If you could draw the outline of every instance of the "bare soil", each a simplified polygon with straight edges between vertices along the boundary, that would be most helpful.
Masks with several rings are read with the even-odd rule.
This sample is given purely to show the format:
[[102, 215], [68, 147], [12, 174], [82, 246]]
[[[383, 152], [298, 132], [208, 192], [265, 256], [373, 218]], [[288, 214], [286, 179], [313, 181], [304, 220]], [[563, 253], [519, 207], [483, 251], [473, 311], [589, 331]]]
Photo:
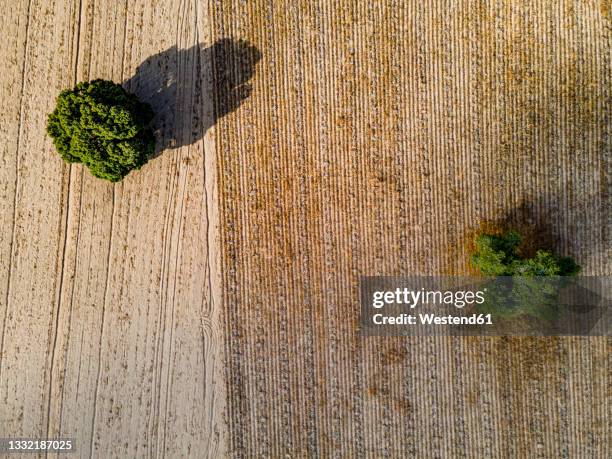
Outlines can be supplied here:
[[[500, 1], [322, 1], [314, 2], [214, 1], [0, 0], [2, 37], [0, 95], [0, 436], [73, 437], [82, 457], [609, 457], [608, 404], [609, 338], [361, 338], [358, 332], [358, 280], [361, 275], [453, 274], [469, 273], [468, 256], [473, 235], [481, 229], [519, 228], [527, 237], [526, 251], [542, 245], [575, 258], [589, 275], [612, 275], [611, 174], [612, 41], [609, 0]], [[149, 163], [115, 186], [93, 178], [83, 166], [62, 164], [44, 130], [58, 91], [94, 77], [116, 80], [155, 106], [159, 149]]]

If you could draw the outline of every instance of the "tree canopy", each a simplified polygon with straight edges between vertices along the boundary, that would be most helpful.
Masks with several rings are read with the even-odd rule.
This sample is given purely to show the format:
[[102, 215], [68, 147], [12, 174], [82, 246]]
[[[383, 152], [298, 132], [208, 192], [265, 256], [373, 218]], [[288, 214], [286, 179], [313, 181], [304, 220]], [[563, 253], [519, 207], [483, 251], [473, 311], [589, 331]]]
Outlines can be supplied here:
[[484, 313], [494, 313], [496, 317], [511, 317], [526, 314], [546, 320], [554, 320], [561, 314], [562, 308], [558, 300], [559, 290], [567, 284], [562, 276], [573, 276], [579, 273], [580, 267], [571, 257], [558, 257], [545, 250], [537, 250], [534, 257], [528, 258], [520, 256], [518, 250], [522, 240], [520, 234], [515, 231], [510, 231], [503, 235], [481, 234], [475, 238], [476, 249], [471, 258], [472, 263], [484, 276], [508, 276], [505, 282], [490, 281], [487, 285], [487, 300], [477, 308]]
[[569, 276], [578, 274], [581, 268], [571, 257], [558, 257], [545, 250], [538, 250], [533, 258], [523, 258], [518, 253], [518, 249], [521, 243], [522, 239], [519, 233], [515, 231], [510, 231], [503, 235], [481, 234], [475, 238], [476, 249], [471, 259], [472, 263], [485, 276]]
[[74, 89], [62, 91], [58, 96], [55, 109], [48, 117], [47, 130], [60, 156], [69, 163], [84, 163], [95, 177], [115, 182], [119, 181], [132, 170], [140, 168], [154, 151], [155, 141], [150, 125], [154, 115], [150, 105], [142, 102], [134, 95], [129, 93], [118, 84], [108, 81], [99, 79], [89, 82], [80, 82]]

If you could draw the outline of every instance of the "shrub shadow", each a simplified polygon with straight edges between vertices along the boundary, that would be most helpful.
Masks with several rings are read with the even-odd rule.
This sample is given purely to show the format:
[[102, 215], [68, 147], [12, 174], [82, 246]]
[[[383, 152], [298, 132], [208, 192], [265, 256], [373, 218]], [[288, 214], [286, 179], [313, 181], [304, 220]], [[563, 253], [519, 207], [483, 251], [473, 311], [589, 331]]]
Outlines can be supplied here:
[[518, 205], [506, 211], [501, 218], [488, 222], [483, 229], [495, 232], [506, 232], [510, 230], [517, 230], [523, 239], [518, 251], [524, 256], [531, 257], [535, 256], [536, 251], [540, 249], [551, 251], [559, 256], [575, 256], [579, 254], [583, 256], [591, 255], [591, 248], [582, 246], [575, 239], [577, 228], [572, 231], [564, 226], [561, 216], [564, 212], [562, 199], [558, 196], [553, 194], [546, 194], [534, 199], [525, 199]]
[[150, 57], [140, 64], [131, 78], [123, 82], [123, 87], [151, 105], [155, 113], [155, 117], [152, 123], [156, 139], [156, 151], [149, 159], [159, 156], [164, 150], [178, 148], [195, 143], [222, 117], [237, 109], [252, 92], [252, 87], [248, 82], [254, 74], [256, 64], [261, 58], [261, 53], [256, 47], [243, 40], [224, 38], [207, 47], [199, 44], [189, 48], [180, 50], [175, 46]]

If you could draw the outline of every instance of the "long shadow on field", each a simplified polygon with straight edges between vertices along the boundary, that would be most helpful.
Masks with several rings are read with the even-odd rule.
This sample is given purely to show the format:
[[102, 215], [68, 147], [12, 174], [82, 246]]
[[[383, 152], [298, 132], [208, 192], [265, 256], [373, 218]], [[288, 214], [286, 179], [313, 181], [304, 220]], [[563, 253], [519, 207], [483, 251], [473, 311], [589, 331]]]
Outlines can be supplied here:
[[206, 132], [222, 117], [237, 109], [251, 93], [252, 89], [248, 82], [254, 74], [256, 64], [261, 58], [261, 53], [256, 47], [243, 40], [235, 40], [227, 38], [216, 41], [212, 46], [206, 47], [200, 44], [187, 49], [179, 49], [175, 46], [150, 57], [139, 65], [133, 77], [125, 81], [123, 85], [127, 91], [135, 93], [141, 100], [150, 104], [156, 114], [153, 123], [156, 139], [156, 151], [152, 157], [158, 156], [165, 150], [189, 145], [201, 139]]

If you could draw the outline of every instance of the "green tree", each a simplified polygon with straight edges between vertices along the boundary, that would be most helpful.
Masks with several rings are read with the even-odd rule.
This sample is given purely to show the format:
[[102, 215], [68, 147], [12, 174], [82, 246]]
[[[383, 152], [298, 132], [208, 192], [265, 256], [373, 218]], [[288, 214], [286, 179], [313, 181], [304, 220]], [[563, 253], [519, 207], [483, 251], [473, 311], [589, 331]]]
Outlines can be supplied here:
[[[552, 320], [559, 316], [560, 310], [558, 299], [559, 290], [565, 285], [564, 276], [576, 276], [580, 271], [580, 267], [571, 257], [558, 257], [545, 250], [538, 250], [532, 258], [521, 257], [517, 251], [523, 239], [515, 230], [502, 235], [481, 234], [475, 238], [476, 249], [471, 258], [472, 263], [484, 276], [504, 276], [508, 279], [499, 279], [488, 284], [487, 301], [478, 308], [485, 313], [494, 313], [502, 318], [525, 314], [548, 320]], [[548, 279], [542, 279], [543, 275]]]
[[95, 177], [115, 182], [119, 181], [132, 170], [140, 168], [154, 151], [155, 141], [150, 125], [154, 115], [150, 105], [142, 102], [134, 95], [127, 92], [119, 85], [110, 81], [98, 79], [90, 82], [78, 83], [74, 89], [62, 91], [58, 96], [55, 109], [48, 117], [47, 130], [60, 156], [69, 163], [84, 163]]
[[572, 276], [578, 274], [581, 268], [571, 257], [556, 257], [550, 251], [538, 250], [533, 258], [522, 258], [517, 252], [522, 240], [521, 236], [515, 231], [510, 231], [503, 235], [481, 234], [477, 236], [475, 240], [476, 250], [471, 259], [472, 263], [483, 275], [490, 276]]

